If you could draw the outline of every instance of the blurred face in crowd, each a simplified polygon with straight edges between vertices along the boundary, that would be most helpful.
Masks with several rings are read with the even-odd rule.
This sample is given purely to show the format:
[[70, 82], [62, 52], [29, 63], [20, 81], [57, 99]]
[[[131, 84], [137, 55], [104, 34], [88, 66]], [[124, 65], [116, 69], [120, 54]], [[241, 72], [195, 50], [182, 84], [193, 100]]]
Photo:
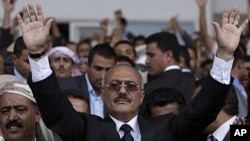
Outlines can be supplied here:
[[108, 110], [109, 114], [124, 122], [126, 122], [131, 119], [136, 115], [138, 114], [138, 109], [143, 100], [144, 96], [144, 92], [142, 88], [141, 87], [141, 80], [138, 72], [130, 66], [126, 65], [119, 65], [114, 68], [109, 72], [105, 78], [105, 82], [104, 86], [102, 90], [102, 98]]
[[168, 54], [172, 51], [166, 51], [166, 53], [164, 53], [157, 47], [157, 43], [153, 42], [151, 43], [149, 43], [146, 48], [146, 56], [147, 54], [146, 62], [148, 69], [148, 73], [153, 76], [157, 75], [163, 72], [167, 65], [166, 64], [168, 60], [169, 62], [169, 58], [167, 54]]
[[53, 69], [55, 72], [56, 77], [59, 78], [70, 77], [71, 75], [72, 70], [74, 65], [72, 59], [66, 55], [60, 54], [62, 55], [55, 56], [50, 58], [50, 64]]
[[23, 76], [23, 77], [28, 78], [28, 77], [30, 74], [30, 67], [28, 57], [28, 50], [26, 49], [24, 50], [22, 50], [22, 52], [19, 56], [13, 55], [13, 59], [12, 57], [14, 65], [19, 73]]
[[193, 71], [191, 72], [195, 72], [196, 68], [196, 63], [197, 61], [195, 51], [193, 49], [187, 48], [188, 54], [189, 52], [190, 60], [190, 67], [192, 68], [189, 68]]
[[66, 45], [66, 47], [67, 47], [73, 51], [74, 53], [78, 52], [76, 51], [77, 45], [76, 44], [72, 42], [68, 42]]
[[250, 70], [250, 62], [244, 62], [244, 70], [243, 77], [242, 81], [241, 81], [243, 86], [246, 88], [248, 84], [248, 74]]
[[81, 99], [72, 97], [68, 97], [68, 99], [71, 103], [74, 109], [78, 112], [83, 113], [87, 113], [88, 111], [88, 103], [85, 101]]
[[90, 44], [86, 43], [82, 43], [78, 45], [77, 52], [79, 58], [86, 57], [88, 57], [89, 51], [90, 53], [91, 48]]
[[115, 65], [115, 58], [109, 59], [99, 55], [100, 54], [95, 54], [91, 63], [92, 64], [88, 64], [87, 73], [93, 88], [96, 90], [100, 90], [102, 87], [102, 79], [107, 70], [111, 68], [111, 67]]
[[134, 61], [136, 60], [136, 56], [133, 46], [132, 46], [128, 44], [124, 43], [125, 44], [120, 44], [115, 47], [114, 48], [116, 55], [119, 56], [121, 55], [129, 57], [130, 59]]
[[40, 119], [40, 113], [37, 108], [30, 100], [25, 97], [18, 94], [12, 94], [5, 92], [0, 98], [0, 124], [4, 138], [8, 141], [34, 141], [36, 133], [36, 124]]
[[4, 73], [4, 61], [0, 53], [0, 75]]

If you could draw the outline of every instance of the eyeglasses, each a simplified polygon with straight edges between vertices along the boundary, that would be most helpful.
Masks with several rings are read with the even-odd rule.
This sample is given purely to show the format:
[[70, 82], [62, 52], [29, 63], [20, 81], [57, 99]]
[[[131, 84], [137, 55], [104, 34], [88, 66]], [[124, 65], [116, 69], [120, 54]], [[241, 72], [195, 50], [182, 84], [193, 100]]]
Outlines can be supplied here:
[[113, 83], [105, 85], [108, 87], [110, 91], [112, 91], [116, 92], [120, 90], [120, 87], [124, 86], [127, 92], [133, 92], [137, 91], [140, 87], [140, 86], [133, 84], [125, 84], [125, 85], [117, 83]]

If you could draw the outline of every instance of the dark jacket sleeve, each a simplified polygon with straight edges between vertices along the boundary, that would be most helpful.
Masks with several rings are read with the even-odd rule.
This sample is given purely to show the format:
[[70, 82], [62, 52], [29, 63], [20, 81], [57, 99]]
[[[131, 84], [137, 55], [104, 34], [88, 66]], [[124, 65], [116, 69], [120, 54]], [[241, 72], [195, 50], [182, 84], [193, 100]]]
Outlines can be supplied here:
[[[198, 95], [192, 100], [182, 109], [181, 110], [179, 114], [176, 118], [172, 123], [172, 126], [174, 130], [173, 133], [175, 134], [176, 140], [192, 140], [206, 127], [215, 120], [219, 112], [222, 108], [231, 87], [231, 84], [229, 85], [222, 84], [215, 80], [209, 75], [208, 75], [204, 82], [203, 86]], [[232, 76], [230, 80], [233, 80]]]
[[29, 76], [28, 83], [31, 88], [38, 105], [40, 111], [43, 119], [47, 127], [61, 136], [63, 140], [72, 141], [83, 141], [85, 137], [85, 122], [73, 108], [71, 104], [67, 99], [62, 93], [57, 83], [57, 81], [56, 77], [53, 72], [53, 74], [51, 75], [47, 78], [41, 81], [37, 82], [32, 82], [31, 76], [30, 78]]

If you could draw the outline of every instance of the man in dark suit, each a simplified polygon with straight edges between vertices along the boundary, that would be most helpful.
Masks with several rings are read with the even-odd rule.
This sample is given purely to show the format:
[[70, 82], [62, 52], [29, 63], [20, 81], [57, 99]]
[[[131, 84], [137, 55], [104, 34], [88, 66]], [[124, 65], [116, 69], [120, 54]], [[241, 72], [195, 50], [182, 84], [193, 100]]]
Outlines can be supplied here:
[[26, 24], [19, 15], [17, 17], [22, 30], [26, 45], [29, 50], [30, 61], [32, 74], [28, 82], [34, 92], [42, 116], [47, 126], [60, 135], [64, 140], [77, 141], [118, 141], [122, 140], [126, 137], [136, 141], [170, 141], [193, 140], [197, 134], [215, 119], [223, 105], [231, 85], [230, 71], [222, 71], [231, 69], [233, 60], [233, 52], [237, 47], [242, 30], [246, 27], [248, 20], [245, 20], [243, 24], [238, 28], [233, 24], [237, 24], [240, 17], [240, 12], [235, 6], [229, 14], [228, 9], [223, 10], [222, 29], [218, 23], [214, 23], [216, 31], [217, 39], [219, 46], [214, 62], [214, 64], [199, 94], [181, 110], [178, 116], [171, 114], [164, 115], [156, 120], [143, 117], [138, 113], [138, 109], [144, 98], [143, 82], [141, 77], [138, 72], [133, 67], [126, 65], [118, 65], [113, 67], [105, 74], [102, 85], [101, 96], [107, 108], [108, 116], [103, 120], [92, 115], [84, 114], [79, 115], [72, 107], [68, 100], [61, 92], [54, 74], [49, 66], [48, 58], [44, 50], [43, 45], [46, 41], [52, 21], [51, 19], [44, 23], [43, 14], [41, 6], [37, 4], [37, 15], [32, 4], [23, 10], [26, 21]]
[[147, 57], [146, 59], [146, 63], [148, 67], [148, 73], [150, 77], [148, 79], [148, 83], [145, 84], [145, 90], [146, 98], [149, 93], [154, 89], [163, 87], [174, 88], [180, 91], [184, 96], [186, 101], [189, 102], [191, 99], [192, 94], [195, 87], [195, 81], [192, 77], [188, 77], [183, 73], [178, 65], [179, 64], [180, 52], [180, 46], [176, 37], [174, 34], [167, 32], [161, 32], [150, 35], [146, 40], [146, 45], [147, 43], [146, 52]]
[[28, 60], [28, 51], [24, 42], [23, 37], [24, 36], [21, 36], [17, 38], [14, 43], [14, 47], [13, 50], [10, 50], [13, 52], [12, 56], [12, 60], [14, 65], [13, 69], [9, 69], [11, 70], [5, 73], [8, 74], [14, 75], [19, 78], [19, 79], [23, 81], [27, 81], [27, 79], [30, 74], [30, 66]]
[[78, 89], [84, 92], [89, 99], [90, 105], [88, 111], [91, 114], [99, 116], [103, 118], [106, 112], [104, 108], [104, 105], [100, 95], [101, 91], [102, 85], [101, 86], [102, 79], [107, 70], [116, 64], [116, 56], [115, 52], [112, 47], [111, 47], [107, 44], [97, 44], [90, 52], [88, 58], [88, 62], [87, 69], [86, 73], [81, 76], [63, 78], [59, 78], [58, 81], [61, 90], [72, 89]]

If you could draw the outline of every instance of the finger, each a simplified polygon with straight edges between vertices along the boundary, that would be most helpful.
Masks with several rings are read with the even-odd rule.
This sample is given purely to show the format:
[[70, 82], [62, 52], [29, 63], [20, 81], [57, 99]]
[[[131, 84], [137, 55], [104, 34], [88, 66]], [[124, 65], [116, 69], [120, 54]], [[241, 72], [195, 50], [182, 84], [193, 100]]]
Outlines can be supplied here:
[[29, 14], [27, 8], [28, 7], [23, 7], [23, 17], [25, 20], [25, 21], [27, 24], [31, 22], [30, 19]]
[[217, 22], [213, 22], [214, 30], [215, 28], [216, 35], [218, 35], [218, 33], [219, 33], [221, 29], [219, 24]]
[[44, 18], [42, 8], [40, 4], [38, 4], [36, 5], [37, 11], [37, 20], [42, 22], [43, 24], [44, 22]]
[[21, 16], [19, 15], [21, 14], [17, 14], [17, 20], [22, 30], [24, 28], [25, 24]]
[[222, 25], [229, 23], [228, 22], [228, 15], [229, 15], [228, 11], [228, 7], [225, 7], [224, 10], [222, 17]]
[[49, 19], [49, 21], [48, 19], [46, 23], [47, 29], [48, 33], [49, 32], [51, 27], [51, 25], [54, 20], [55, 19]]
[[31, 22], [32, 22], [36, 21], [37, 17], [36, 19], [36, 13], [33, 5], [32, 4], [28, 4], [28, 6], [30, 14], [30, 18]]
[[238, 29], [242, 32], [243, 31], [246, 26], [247, 28], [248, 23], [248, 19], [246, 19], [241, 25]]
[[236, 14], [235, 19], [233, 24], [236, 25], [238, 25], [241, 15], [241, 10], [238, 10]]
[[234, 5], [230, 12], [229, 17], [228, 23], [233, 24], [234, 22], [235, 16], [237, 11], [237, 7], [235, 6]]

